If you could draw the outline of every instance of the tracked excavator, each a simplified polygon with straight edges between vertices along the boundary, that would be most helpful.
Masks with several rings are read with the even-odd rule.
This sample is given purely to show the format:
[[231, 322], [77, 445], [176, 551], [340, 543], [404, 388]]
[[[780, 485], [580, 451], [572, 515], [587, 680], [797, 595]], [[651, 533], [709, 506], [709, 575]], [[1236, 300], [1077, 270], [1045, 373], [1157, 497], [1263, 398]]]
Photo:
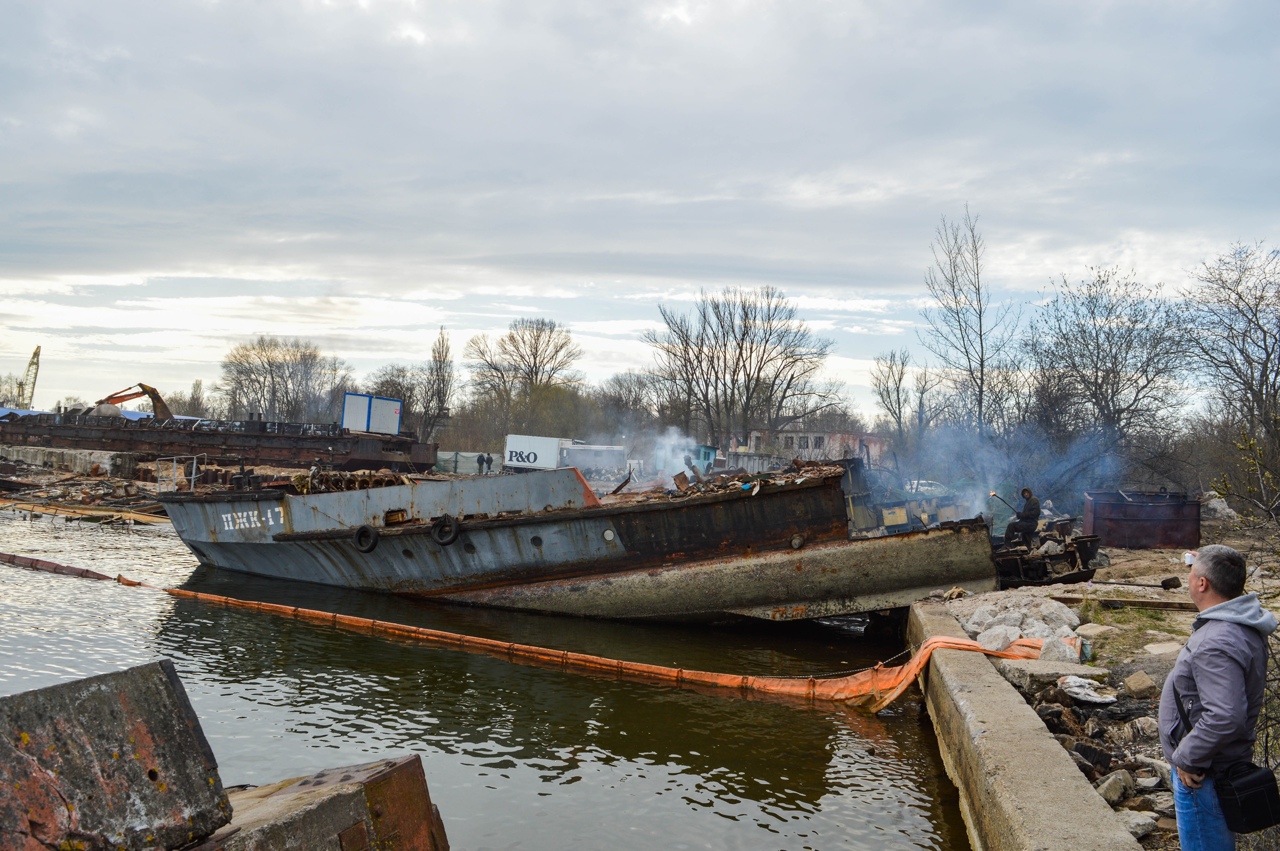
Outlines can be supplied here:
[[153, 406], [153, 414], [156, 420], [169, 420], [175, 417], [157, 390], [153, 387], [142, 383], [138, 383], [108, 396], [95, 402], [95, 407], [104, 404], [119, 405], [125, 402], [145, 396], [149, 398]]

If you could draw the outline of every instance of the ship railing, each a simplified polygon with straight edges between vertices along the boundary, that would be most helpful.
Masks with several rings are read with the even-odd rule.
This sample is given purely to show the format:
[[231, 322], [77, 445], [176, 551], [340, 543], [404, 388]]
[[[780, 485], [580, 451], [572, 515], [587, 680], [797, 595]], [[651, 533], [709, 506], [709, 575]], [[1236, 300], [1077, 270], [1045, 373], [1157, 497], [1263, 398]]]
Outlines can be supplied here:
[[202, 467], [207, 465], [207, 454], [185, 456], [176, 456], [156, 459], [156, 468], [157, 492], [174, 492], [185, 489], [188, 493], [194, 492]]

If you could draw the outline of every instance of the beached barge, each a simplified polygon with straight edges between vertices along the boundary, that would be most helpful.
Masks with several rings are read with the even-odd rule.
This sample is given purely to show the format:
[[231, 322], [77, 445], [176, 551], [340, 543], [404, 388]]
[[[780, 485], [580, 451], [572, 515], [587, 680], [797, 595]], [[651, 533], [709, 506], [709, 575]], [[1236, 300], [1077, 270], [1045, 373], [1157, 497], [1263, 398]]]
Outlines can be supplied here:
[[290, 493], [291, 488], [161, 495], [178, 535], [203, 564], [257, 575], [515, 609], [612, 618], [704, 619], [734, 615], [775, 620], [806, 619], [904, 606], [936, 589], [994, 590], [996, 578], [986, 526], [981, 520], [953, 522], [925, 530], [850, 540], [850, 497], [862, 491], [857, 461], [818, 472], [740, 484], [691, 495], [642, 494], [599, 500], [574, 468], [517, 475], [430, 480], [414, 479], [378, 488], [376, 477], [353, 489], [327, 493]]
[[379, 468], [385, 466], [405, 470], [428, 470], [437, 460], [437, 444], [424, 444], [409, 436], [354, 432], [332, 424], [282, 423], [259, 420], [221, 421], [187, 419], [162, 420], [63, 414], [33, 414], [0, 420], [0, 444], [22, 446], [132, 453], [138, 461], [152, 461], [162, 457], [203, 455], [202, 463], [233, 466], [239, 464], [309, 467], [318, 459], [330, 466], [348, 469]]

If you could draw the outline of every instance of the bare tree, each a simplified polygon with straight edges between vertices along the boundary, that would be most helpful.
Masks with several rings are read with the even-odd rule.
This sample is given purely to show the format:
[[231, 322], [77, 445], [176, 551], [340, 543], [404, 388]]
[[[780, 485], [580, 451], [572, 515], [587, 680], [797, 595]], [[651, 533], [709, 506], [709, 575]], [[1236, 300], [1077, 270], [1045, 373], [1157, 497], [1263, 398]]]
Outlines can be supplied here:
[[949, 221], [944, 215], [936, 231], [932, 250], [935, 264], [926, 273], [925, 284], [936, 305], [923, 312], [930, 329], [922, 341], [949, 372], [958, 398], [967, 401], [971, 419], [981, 438], [988, 431], [992, 417], [989, 401], [994, 371], [1004, 364], [1014, 342], [1019, 316], [1013, 305], [993, 305], [991, 289], [984, 277], [985, 243], [977, 227], [977, 218], [971, 215], [966, 205], [964, 219], [959, 222]]
[[10, 374], [0, 375], [0, 407], [11, 407], [17, 404], [20, 397], [19, 387], [22, 377], [15, 374], [9, 373]]
[[433, 345], [430, 359], [416, 364], [393, 363], [384, 365], [370, 375], [366, 382], [366, 391], [373, 394], [402, 400], [402, 425], [423, 440], [430, 440], [441, 427], [449, 415], [449, 409], [457, 390], [448, 334], [442, 327]]
[[916, 436], [922, 436], [933, 424], [937, 419], [944, 415], [948, 404], [946, 399], [938, 392], [943, 382], [943, 377], [926, 366], [922, 365], [916, 369], [913, 381], [913, 392], [912, 403]]
[[527, 390], [537, 387], [578, 383], [579, 377], [572, 371], [573, 364], [581, 357], [581, 349], [573, 341], [568, 329], [552, 320], [541, 318], [518, 318], [511, 323], [507, 332], [491, 343], [486, 335], [477, 335], [467, 343], [466, 354], [480, 372], [494, 372], [500, 375], [498, 383], [505, 386]]
[[1209, 385], [1220, 395], [1225, 405], [1251, 429], [1259, 429], [1269, 442], [1280, 444], [1280, 428], [1276, 421], [1280, 411], [1280, 251], [1267, 250], [1260, 244], [1238, 245], [1213, 260], [1205, 262], [1197, 276], [1201, 286], [1185, 294], [1186, 335], [1199, 368]]
[[1180, 379], [1184, 371], [1187, 335], [1175, 305], [1149, 296], [1151, 288], [1113, 269], [1093, 269], [1091, 277], [1074, 285], [1064, 277], [1057, 285], [1057, 294], [1039, 311], [1030, 328], [1028, 347], [1037, 371], [1051, 377], [1041, 380], [1043, 390], [1057, 386], [1059, 392], [1075, 399], [1081, 406], [1085, 424], [1091, 424], [1098, 430], [1103, 451], [1115, 451], [1128, 445], [1136, 432], [1160, 427], [1181, 404]]
[[909, 390], [907, 386], [907, 373], [911, 358], [910, 353], [905, 349], [890, 351], [875, 358], [871, 375], [872, 389], [878, 405], [892, 423], [897, 438], [899, 449], [905, 444], [907, 420], [911, 403]]
[[422, 421], [419, 433], [422, 440], [432, 440], [447, 421], [457, 392], [457, 382], [449, 338], [443, 325], [432, 347], [430, 359], [426, 362], [421, 384], [422, 396]]
[[223, 359], [221, 379], [216, 391], [225, 401], [229, 418], [240, 418], [252, 413], [261, 413], [266, 419], [280, 421], [314, 421], [333, 422], [338, 419], [343, 393], [353, 386], [351, 371], [346, 363], [337, 357], [325, 356], [309, 341], [260, 336], [256, 341], [236, 345]]
[[646, 333], [645, 340], [655, 348], [656, 368], [654, 373], [673, 395], [682, 395], [690, 401], [690, 418], [698, 418], [712, 440], [728, 447], [733, 440], [744, 446], [753, 427], [773, 431], [841, 402], [834, 385], [818, 381], [818, 374], [834, 343], [814, 336], [799, 318], [795, 306], [776, 288], [764, 287], [753, 290], [727, 288], [717, 295], [701, 294], [692, 317], [660, 305], [666, 331]]
[[165, 395], [165, 400], [169, 407], [171, 412], [179, 416], [191, 416], [205, 418], [211, 417], [213, 413], [210, 401], [206, 398], [202, 379], [195, 379], [192, 384], [189, 392], [178, 392]]
[[657, 389], [657, 380], [649, 374], [632, 371], [628, 371], [612, 376], [596, 388], [592, 395], [599, 406], [603, 429], [615, 434], [633, 436], [656, 425]]
[[484, 334], [476, 335], [469, 340], [464, 351], [470, 371], [473, 391], [486, 396], [497, 404], [504, 431], [511, 422], [514, 408], [519, 405], [530, 407], [541, 389], [576, 386], [582, 379], [572, 368], [582, 353], [565, 326], [544, 318], [520, 318], [511, 323], [507, 332], [494, 341]]

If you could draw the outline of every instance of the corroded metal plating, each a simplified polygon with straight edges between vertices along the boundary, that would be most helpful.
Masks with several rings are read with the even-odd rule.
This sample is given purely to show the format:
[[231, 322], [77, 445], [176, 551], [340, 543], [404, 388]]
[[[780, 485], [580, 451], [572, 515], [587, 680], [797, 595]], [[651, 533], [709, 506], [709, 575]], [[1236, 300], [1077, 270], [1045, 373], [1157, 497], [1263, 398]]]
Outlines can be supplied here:
[[[907, 605], [935, 588], [994, 589], [995, 579], [984, 523], [972, 521], [920, 532], [851, 541], [840, 475], [640, 503], [600, 504], [574, 469], [509, 476], [414, 482], [410, 485], [326, 494], [268, 496], [254, 491], [196, 497], [170, 494], [163, 500], [179, 534], [204, 564], [284, 579], [440, 598], [482, 605], [600, 617], [692, 619], [733, 615], [776, 620], [804, 619]], [[447, 543], [438, 542], [431, 530], [445, 515], [460, 519], [462, 533]]]

